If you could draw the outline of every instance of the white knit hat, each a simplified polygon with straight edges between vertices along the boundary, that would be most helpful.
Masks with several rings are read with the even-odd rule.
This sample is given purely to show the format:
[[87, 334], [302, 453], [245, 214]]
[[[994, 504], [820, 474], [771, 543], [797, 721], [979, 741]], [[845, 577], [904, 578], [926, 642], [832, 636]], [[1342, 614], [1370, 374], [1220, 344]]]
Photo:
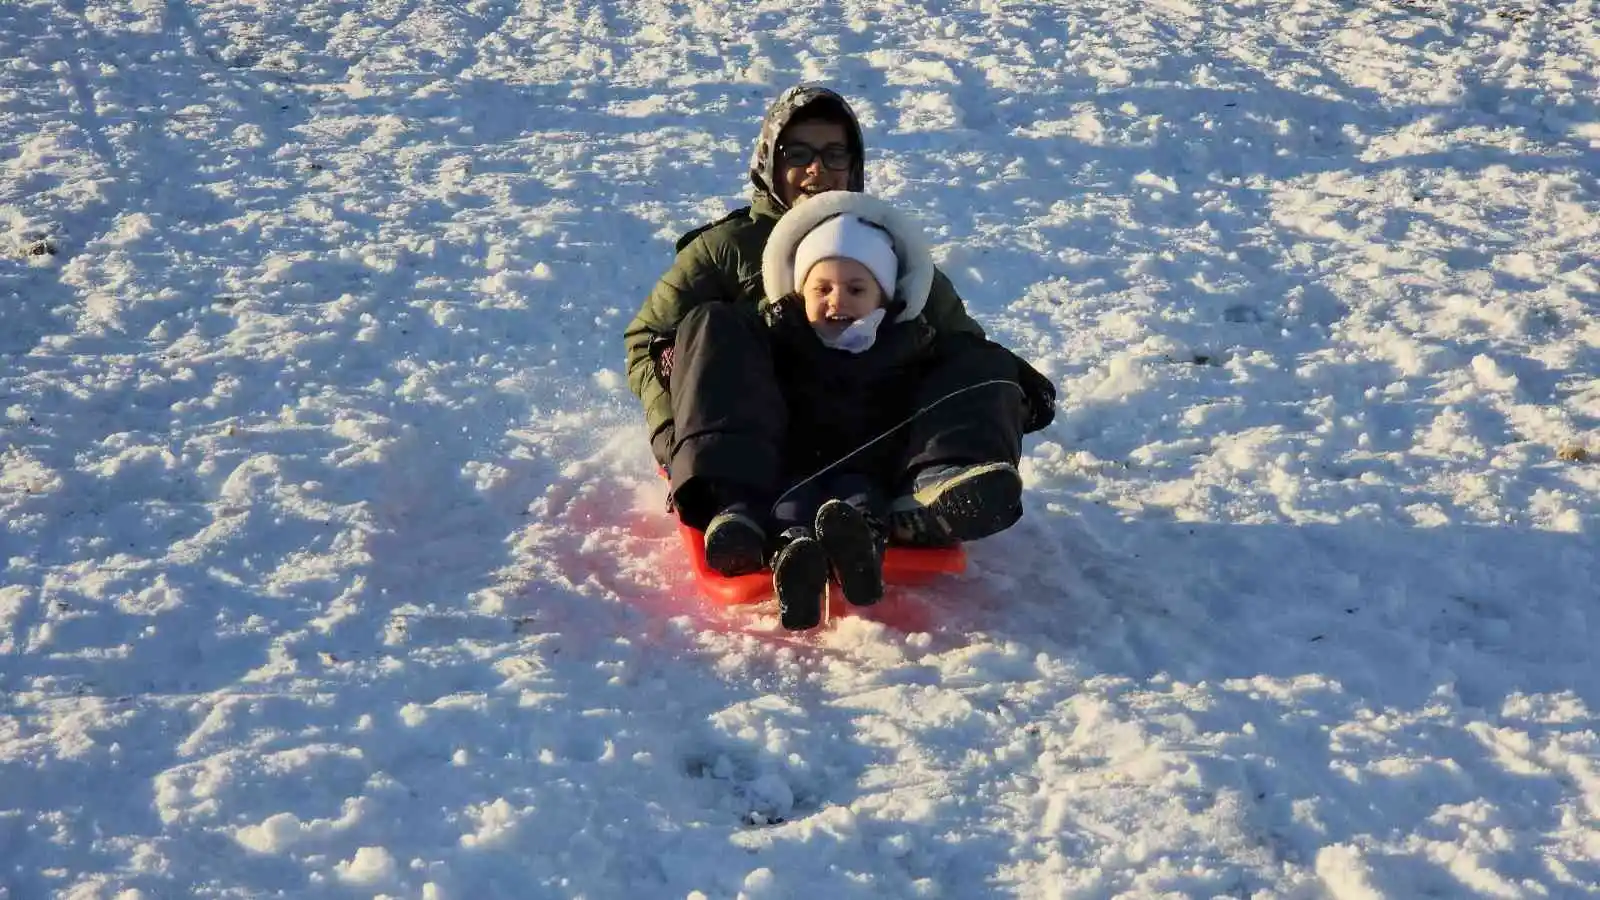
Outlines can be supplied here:
[[809, 271], [815, 263], [831, 258], [846, 258], [861, 263], [871, 272], [882, 290], [886, 303], [894, 298], [899, 266], [892, 238], [885, 230], [848, 212], [821, 222], [801, 240], [795, 250], [793, 291], [800, 291]]

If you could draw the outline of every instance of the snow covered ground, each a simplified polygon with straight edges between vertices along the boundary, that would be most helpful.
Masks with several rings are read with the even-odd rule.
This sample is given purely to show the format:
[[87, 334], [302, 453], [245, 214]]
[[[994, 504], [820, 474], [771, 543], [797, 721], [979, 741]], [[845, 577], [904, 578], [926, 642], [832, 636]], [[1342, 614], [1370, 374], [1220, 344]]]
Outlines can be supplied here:
[[[1600, 884], [1600, 24], [1596, 0], [1086, 0], [1082, 2], [436, 0], [4, 0], [0, 19], [0, 898], [583, 897], [1585, 897]], [[850, 95], [869, 127], [869, 187], [919, 214], [976, 317], [1056, 380], [1065, 401], [1056, 424], [1027, 443], [1024, 523], [971, 549], [972, 571], [805, 637], [782, 633], [771, 610], [713, 610], [694, 597], [621, 369], [620, 333], [686, 229], [740, 203], [745, 158], [767, 101], [797, 79], [818, 79]]]

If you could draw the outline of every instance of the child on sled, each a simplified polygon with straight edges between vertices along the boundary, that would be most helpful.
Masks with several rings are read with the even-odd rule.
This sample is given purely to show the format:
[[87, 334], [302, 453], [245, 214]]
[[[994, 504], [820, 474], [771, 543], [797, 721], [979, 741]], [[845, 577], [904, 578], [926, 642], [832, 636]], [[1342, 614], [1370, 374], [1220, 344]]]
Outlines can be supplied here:
[[[705, 530], [707, 565], [725, 574], [755, 571], [770, 563], [783, 626], [801, 630], [818, 625], [830, 577], [850, 604], [868, 606], [884, 597], [882, 566], [894, 493], [906, 474], [907, 426], [920, 412], [915, 403], [927, 375], [944, 354], [963, 352], [968, 336], [938, 335], [921, 314], [933, 277], [933, 260], [916, 226], [885, 203], [861, 193], [831, 192], [810, 199], [785, 215], [768, 240], [761, 262], [766, 296], [756, 317], [725, 323], [718, 354], [697, 348], [692, 358], [738, 356], [741, 364], [721, 369], [746, 392], [736, 411], [708, 423], [691, 408], [679, 411], [680, 435], [714, 434], [759, 456], [762, 440], [776, 444], [780, 492], [762, 491], [759, 478], [704, 481], [687, 499], [716, 509]], [[942, 531], [970, 539], [1000, 531], [1021, 516], [1020, 479], [1010, 462], [931, 466], [923, 480], [924, 514], [940, 516]], [[993, 379], [972, 379], [953, 393], [980, 394], [963, 400], [1019, 405], [1024, 401], [1015, 368]], [[680, 380], [702, 383], [712, 372], [691, 366], [671, 373], [676, 396]], [[689, 328], [691, 345], [717, 340], [693, 324]], [[716, 451], [708, 451], [701, 467], [716, 470]], [[710, 317], [731, 320], [738, 314], [720, 309]]]

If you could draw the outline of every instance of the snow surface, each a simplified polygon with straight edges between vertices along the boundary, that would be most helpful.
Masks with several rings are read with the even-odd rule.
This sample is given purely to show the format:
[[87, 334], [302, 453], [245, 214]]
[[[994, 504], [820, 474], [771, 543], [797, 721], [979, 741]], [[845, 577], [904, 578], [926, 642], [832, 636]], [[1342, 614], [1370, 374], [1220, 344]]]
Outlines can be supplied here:
[[[1600, 891], [1600, 463], [1600, 3], [1594, 0], [793, 2], [5, 0], [0, 18], [0, 898], [487, 897], [1584, 897]], [[972, 571], [804, 637], [781, 632], [770, 609], [723, 611], [696, 600], [623, 376], [620, 334], [685, 230], [741, 202], [745, 156], [767, 101], [802, 77], [835, 85], [857, 102], [871, 138], [870, 186], [920, 217], [975, 316], [1052, 376], [1064, 394], [1058, 422], [1026, 445], [1027, 517], [1016, 529], [971, 547]]]

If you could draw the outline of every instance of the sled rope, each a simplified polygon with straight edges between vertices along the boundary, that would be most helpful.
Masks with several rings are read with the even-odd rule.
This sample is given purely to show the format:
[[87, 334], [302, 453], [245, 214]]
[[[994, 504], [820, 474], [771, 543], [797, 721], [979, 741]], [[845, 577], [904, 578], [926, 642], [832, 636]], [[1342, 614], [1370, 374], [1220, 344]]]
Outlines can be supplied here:
[[813, 481], [821, 477], [927, 413], [942, 403], [967, 392], [991, 385], [1008, 385], [1022, 393], [1026, 402], [1027, 395], [1018, 382], [1007, 379], [990, 379], [952, 391], [920, 408], [903, 420], [862, 444], [837, 460], [823, 467], [785, 490], [773, 504], [771, 512], [775, 514], [778, 507], [793, 493]]

